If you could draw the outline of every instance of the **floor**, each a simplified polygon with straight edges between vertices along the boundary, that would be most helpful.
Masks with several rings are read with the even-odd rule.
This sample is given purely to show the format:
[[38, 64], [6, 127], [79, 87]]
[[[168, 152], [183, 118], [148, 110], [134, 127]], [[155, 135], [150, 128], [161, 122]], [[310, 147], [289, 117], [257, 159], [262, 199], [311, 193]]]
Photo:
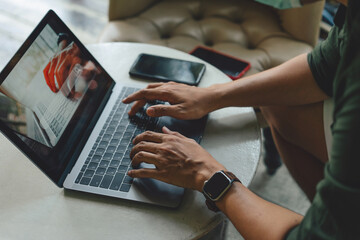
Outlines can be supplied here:
[[[107, 15], [108, 1], [104, 0], [54, 0], [50, 1], [42, 0], [0, 0], [0, 32], [1, 36], [0, 53], [0, 69], [3, 68], [43, 16], [51, 7], [64, 21], [83, 43], [87, 44], [96, 42], [100, 33], [107, 21]], [[290, 209], [299, 213], [304, 214], [310, 205], [304, 194], [292, 179], [285, 167], [281, 167], [274, 177], [266, 174], [262, 161], [260, 161], [255, 177], [249, 188], [257, 194], [265, 199]], [[226, 232], [226, 239], [230, 240], [237, 239], [243, 239], [230, 222]]]

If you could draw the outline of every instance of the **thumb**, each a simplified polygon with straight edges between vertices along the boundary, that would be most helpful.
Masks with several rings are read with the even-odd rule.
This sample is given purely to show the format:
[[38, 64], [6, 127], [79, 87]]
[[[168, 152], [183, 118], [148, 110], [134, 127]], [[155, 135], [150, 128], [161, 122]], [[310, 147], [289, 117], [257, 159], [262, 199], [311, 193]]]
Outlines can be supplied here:
[[163, 126], [162, 129], [163, 133], [167, 134], [171, 134], [179, 137], [184, 138], [184, 136], [178, 132], [172, 131], [168, 128], [165, 126]]

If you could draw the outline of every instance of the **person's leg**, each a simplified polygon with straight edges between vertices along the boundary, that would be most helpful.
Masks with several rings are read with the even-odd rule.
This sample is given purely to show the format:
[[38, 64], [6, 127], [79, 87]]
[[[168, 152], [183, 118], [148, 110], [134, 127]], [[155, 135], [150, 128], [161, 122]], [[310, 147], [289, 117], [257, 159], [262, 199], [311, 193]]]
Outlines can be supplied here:
[[270, 175], [274, 175], [278, 169], [282, 164], [281, 159], [276, 147], [272, 136], [271, 130], [270, 126], [262, 129], [263, 137], [263, 141], [264, 153], [263, 151], [264, 156], [263, 157], [264, 163], [266, 167], [267, 173]]
[[283, 161], [294, 178], [306, 194], [311, 201], [316, 193], [316, 185], [323, 177], [323, 172], [324, 164], [328, 159], [324, 134], [323, 119], [323, 102], [304, 106], [280, 107], [276, 106], [266, 107], [262, 107], [261, 110], [265, 118], [268, 122], [272, 131], [275, 142], [281, 157]]

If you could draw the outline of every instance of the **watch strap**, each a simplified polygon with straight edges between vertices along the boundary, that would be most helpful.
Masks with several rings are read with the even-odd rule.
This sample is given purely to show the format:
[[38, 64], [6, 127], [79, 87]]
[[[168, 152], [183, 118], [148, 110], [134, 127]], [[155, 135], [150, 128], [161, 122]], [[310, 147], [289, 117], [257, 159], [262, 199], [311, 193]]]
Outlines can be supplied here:
[[[220, 211], [218, 207], [216, 205], [215, 201], [213, 201], [205, 195], [204, 196], [206, 197], [206, 201], [205, 202], [209, 210], [216, 212]], [[241, 183], [241, 182], [232, 172], [228, 171], [221, 171], [231, 180], [231, 184], [236, 181]]]

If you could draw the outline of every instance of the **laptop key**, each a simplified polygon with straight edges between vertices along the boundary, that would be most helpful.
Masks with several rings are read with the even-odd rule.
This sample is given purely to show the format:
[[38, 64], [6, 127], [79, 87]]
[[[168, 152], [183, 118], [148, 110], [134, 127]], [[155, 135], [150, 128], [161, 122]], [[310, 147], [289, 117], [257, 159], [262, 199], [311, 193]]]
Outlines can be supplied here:
[[110, 163], [110, 167], [112, 167], [116, 168], [120, 165], [120, 161], [118, 160], [112, 160]]
[[106, 168], [99, 167], [96, 171], [95, 173], [96, 175], [100, 175], [103, 176], [105, 174], [106, 170]]
[[123, 139], [129, 140], [132, 136], [132, 133], [129, 132], [125, 132], [123, 136]]
[[122, 145], [119, 145], [116, 151], [116, 152], [121, 154], [125, 152], [127, 147], [127, 143], [126, 146]]
[[114, 177], [114, 176], [109, 175], [105, 175], [103, 179], [102, 180], [101, 185], [100, 183], [100, 188], [107, 188], [105, 189], [109, 188], [111, 182]]
[[120, 141], [120, 139], [112, 139], [109, 144], [109, 146], [112, 146], [117, 147]]
[[83, 174], [84, 173], [80, 172], [77, 177], [75, 181], [75, 183], [79, 183], [81, 178], [83, 175]]
[[107, 170], [106, 174], [109, 175], [115, 175], [117, 169], [115, 168], [109, 167]]
[[125, 173], [127, 171], [128, 167], [124, 165], [120, 165], [118, 169], [118, 172], [122, 172]]
[[125, 192], [129, 192], [131, 185], [129, 184], [124, 184], [122, 185], [121, 186], [120, 191]]
[[90, 183], [90, 186], [98, 187], [99, 186], [102, 179], [102, 176], [96, 175], [95, 174]]
[[112, 153], [105, 153], [103, 157], [102, 156], [102, 160], [111, 160], [112, 158]]
[[104, 134], [104, 135], [102, 139], [102, 140], [106, 141], [110, 141], [111, 139], [111, 135], [109, 134]]
[[125, 153], [125, 156], [130, 156], [131, 150], [132, 149], [128, 148]]
[[121, 160], [123, 154], [117, 153], [115, 153], [113, 157], [113, 160]]
[[113, 136], [113, 140], [119, 140], [119, 142], [122, 136], [122, 131], [120, 132], [116, 131], [118, 132], [115, 132]]
[[98, 163], [92, 162], [90, 162], [89, 166], [88, 164], [88, 169], [95, 170], [97, 169], [98, 165]]
[[100, 148], [96, 149], [96, 150], [95, 154], [100, 155], [104, 155], [102, 154], [106, 151], [105, 150], [104, 148]]
[[115, 191], [119, 190], [121, 183], [125, 175], [126, 174], [120, 173], [116, 173], [116, 174], [112, 183], [110, 187], [111, 190], [117, 190]]
[[106, 148], [108, 146], [108, 142], [106, 141], [102, 141], [99, 143], [99, 147], [104, 148]]
[[83, 177], [80, 182], [80, 184], [85, 185], [89, 185], [89, 184], [91, 180], [91, 178], [87, 177]]
[[95, 155], [91, 158], [91, 162], [99, 163], [100, 162], [101, 156], [99, 155]]
[[131, 176], [126, 176], [124, 180], [124, 183], [128, 183], [131, 184], [133, 182], [133, 178], [129, 177]]
[[130, 164], [131, 160], [129, 157], [124, 157], [121, 162], [121, 165], [127, 165], [128, 166]]
[[113, 154], [115, 152], [116, 148], [115, 146], [109, 146], [106, 151], [108, 153]]
[[99, 167], [107, 168], [110, 162], [106, 160], [102, 160], [99, 165]]
[[84, 176], [85, 177], [89, 177], [90, 178], [94, 175], [95, 171], [93, 170], [89, 170], [89, 169], [85, 171]]

